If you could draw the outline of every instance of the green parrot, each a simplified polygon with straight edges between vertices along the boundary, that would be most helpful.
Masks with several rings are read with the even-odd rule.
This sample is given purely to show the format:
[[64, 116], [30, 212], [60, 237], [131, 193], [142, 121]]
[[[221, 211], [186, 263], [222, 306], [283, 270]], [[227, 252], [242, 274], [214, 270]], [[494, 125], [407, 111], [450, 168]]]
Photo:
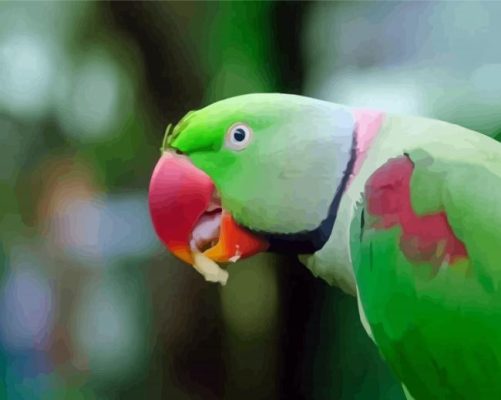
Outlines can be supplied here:
[[196, 268], [208, 281], [227, 282], [228, 270], [219, 266], [264, 251], [296, 254], [313, 274], [357, 297], [363, 326], [403, 385], [407, 396], [416, 400], [443, 399], [501, 399], [501, 144], [486, 136], [459, 126], [435, 120], [353, 108], [301, 96], [282, 94], [250, 94], [223, 100], [188, 114], [165, 136], [161, 157], [154, 169], [149, 188], [149, 205], [154, 227], [160, 239], [173, 254]]

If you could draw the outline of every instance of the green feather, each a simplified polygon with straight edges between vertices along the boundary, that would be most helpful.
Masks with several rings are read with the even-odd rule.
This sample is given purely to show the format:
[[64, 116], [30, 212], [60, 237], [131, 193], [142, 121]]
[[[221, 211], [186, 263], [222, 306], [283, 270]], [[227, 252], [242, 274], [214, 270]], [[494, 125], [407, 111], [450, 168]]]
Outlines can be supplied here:
[[163, 152], [167, 150], [170, 139], [170, 135], [172, 135], [171, 131], [172, 125], [173, 124], [168, 124], [165, 130], [163, 141], [162, 140], [161, 152]]
[[[368, 209], [364, 211], [365, 224], [361, 232], [360, 216], [365, 206], [358, 207], [351, 229], [351, 245], [356, 279], [364, 311], [375, 339], [384, 357], [415, 399], [501, 399], [501, 288], [499, 284], [501, 275], [501, 252], [499, 229], [501, 225], [501, 146], [492, 140], [479, 135], [473, 136], [452, 125], [448, 128], [456, 135], [459, 145], [453, 147], [442, 142], [425, 145], [409, 152], [415, 167], [411, 181], [411, 196], [413, 208], [420, 214], [444, 211], [455, 235], [466, 244], [469, 260], [463, 259], [452, 265], [443, 265], [437, 274], [433, 274], [433, 267], [425, 263], [417, 264], [408, 260], [400, 249], [400, 228], [374, 229]], [[435, 131], [435, 137], [440, 138], [440, 131]]]

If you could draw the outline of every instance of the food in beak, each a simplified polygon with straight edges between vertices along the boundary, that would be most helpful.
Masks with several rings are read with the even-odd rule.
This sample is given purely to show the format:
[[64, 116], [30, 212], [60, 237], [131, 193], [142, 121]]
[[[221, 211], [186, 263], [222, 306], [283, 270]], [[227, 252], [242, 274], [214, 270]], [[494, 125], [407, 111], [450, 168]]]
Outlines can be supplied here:
[[192, 232], [192, 238], [190, 242], [190, 246], [193, 258], [193, 267], [204, 276], [205, 280], [211, 282], [218, 282], [225, 286], [228, 278], [228, 272], [224, 270], [213, 260], [202, 253], [212, 247], [217, 243], [220, 231], [221, 213], [221, 209], [211, 210], [209, 207], [208, 210], [201, 216]]
[[229, 275], [227, 271], [222, 269], [219, 265], [208, 257], [201, 253], [194, 251], [193, 256], [194, 261], [193, 266], [204, 278], [207, 282], [219, 282], [221, 285], [225, 286]]

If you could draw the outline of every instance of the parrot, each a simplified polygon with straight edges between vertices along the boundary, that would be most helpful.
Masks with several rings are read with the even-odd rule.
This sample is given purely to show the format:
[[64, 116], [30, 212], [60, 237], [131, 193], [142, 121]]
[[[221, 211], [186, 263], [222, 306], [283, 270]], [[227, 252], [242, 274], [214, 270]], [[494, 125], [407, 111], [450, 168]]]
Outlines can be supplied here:
[[229, 277], [228, 265], [262, 252], [296, 255], [313, 275], [356, 297], [360, 319], [364, 329], [401, 384], [407, 399], [501, 399], [501, 144], [488, 136], [451, 123], [429, 118], [347, 106], [299, 95], [278, 93], [254, 93], [227, 98], [186, 114], [174, 128], [168, 127], [149, 185], [149, 210], [156, 234], [170, 252], [200, 272], [207, 281], [226, 283]]

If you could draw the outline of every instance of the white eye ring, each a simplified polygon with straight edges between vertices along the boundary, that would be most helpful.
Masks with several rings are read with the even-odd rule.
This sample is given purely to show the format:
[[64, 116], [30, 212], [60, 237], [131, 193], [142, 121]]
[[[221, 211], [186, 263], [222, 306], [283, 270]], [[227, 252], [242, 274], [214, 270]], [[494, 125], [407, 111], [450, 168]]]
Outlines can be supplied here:
[[248, 126], [242, 123], [238, 123], [231, 126], [228, 130], [225, 140], [226, 147], [237, 151], [242, 150], [249, 144], [253, 134], [252, 129]]

